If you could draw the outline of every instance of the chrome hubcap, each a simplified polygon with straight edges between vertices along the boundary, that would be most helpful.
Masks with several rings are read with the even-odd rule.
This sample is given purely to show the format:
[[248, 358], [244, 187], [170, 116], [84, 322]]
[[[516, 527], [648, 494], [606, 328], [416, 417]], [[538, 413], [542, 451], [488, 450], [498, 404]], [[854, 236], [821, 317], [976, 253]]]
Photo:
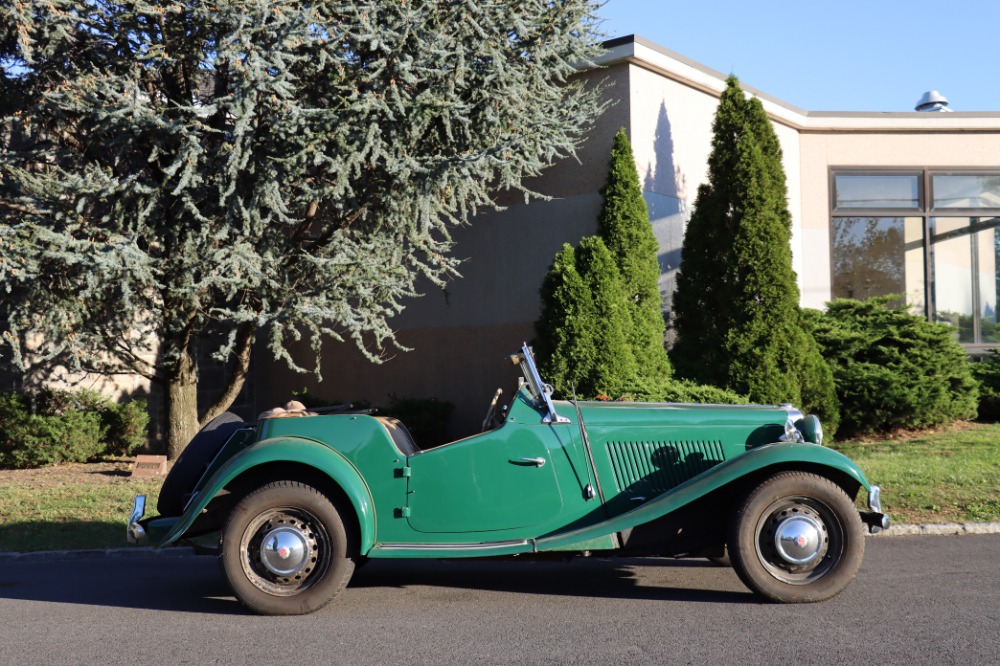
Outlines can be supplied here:
[[280, 526], [266, 534], [262, 540], [260, 548], [260, 556], [261, 562], [268, 571], [279, 576], [290, 576], [299, 572], [310, 559], [311, 555], [309, 541], [298, 529], [288, 526]]
[[813, 516], [798, 514], [783, 519], [777, 526], [775, 530], [774, 543], [776, 551], [780, 558], [789, 564], [799, 566], [809, 564], [818, 558], [824, 546], [824, 537], [822, 525]]

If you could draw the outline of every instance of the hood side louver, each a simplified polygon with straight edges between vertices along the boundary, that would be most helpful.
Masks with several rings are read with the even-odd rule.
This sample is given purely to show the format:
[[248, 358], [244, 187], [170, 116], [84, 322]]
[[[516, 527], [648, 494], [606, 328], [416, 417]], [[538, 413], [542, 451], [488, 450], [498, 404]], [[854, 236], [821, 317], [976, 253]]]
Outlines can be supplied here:
[[607, 442], [607, 449], [613, 468], [618, 492], [627, 491], [656, 494], [668, 490], [709, 469], [725, 460], [721, 441], [676, 441], [672, 442]]

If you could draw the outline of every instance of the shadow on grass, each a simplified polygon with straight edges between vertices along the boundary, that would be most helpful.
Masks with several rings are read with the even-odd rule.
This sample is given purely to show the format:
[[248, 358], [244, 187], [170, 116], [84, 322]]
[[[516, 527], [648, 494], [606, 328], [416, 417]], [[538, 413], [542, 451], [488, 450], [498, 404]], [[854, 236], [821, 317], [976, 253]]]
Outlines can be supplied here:
[[30, 521], [18, 522], [17, 517], [13, 516], [13, 521], [9, 520], [0, 525], [0, 552], [29, 552], [63, 550], [83, 550], [117, 548], [127, 547], [124, 522], [90, 522], [68, 521], [55, 522], [41, 521]]

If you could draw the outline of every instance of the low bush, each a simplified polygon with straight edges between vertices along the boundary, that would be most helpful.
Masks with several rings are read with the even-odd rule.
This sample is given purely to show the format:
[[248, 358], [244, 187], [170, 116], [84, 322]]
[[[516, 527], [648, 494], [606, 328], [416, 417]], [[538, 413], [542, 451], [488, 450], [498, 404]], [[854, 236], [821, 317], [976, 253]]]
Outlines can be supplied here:
[[620, 393], [608, 398], [640, 402], [708, 403], [713, 404], [748, 404], [747, 398], [732, 391], [698, 383], [692, 381], [668, 378], [637, 378], [625, 383]]
[[93, 391], [74, 392], [45, 390], [34, 394], [10, 393], [0, 394], [0, 467], [27, 468], [59, 464], [63, 462], [87, 462], [104, 455], [125, 455], [133, 453], [145, 443], [148, 420], [145, 401], [138, 400], [119, 405]]
[[888, 307], [893, 297], [881, 297], [865, 301], [839, 299], [830, 303], [826, 312], [810, 311], [806, 315], [811, 321], [814, 336], [832, 369], [841, 409], [840, 435], [846, 437], [882, 433], [898, 429], [922, 428], [975, 417], [978, 403], [978, 388], [963, 348], [952, 339], [952, 328], [910, 313], [903, 307]]
[[977, 420], [985, 422], [1000, 422], [1000, 355], [994, 354], [971, 363], [970, 367], [973, 375], [979, 384], [979, 401], [977, 415]]

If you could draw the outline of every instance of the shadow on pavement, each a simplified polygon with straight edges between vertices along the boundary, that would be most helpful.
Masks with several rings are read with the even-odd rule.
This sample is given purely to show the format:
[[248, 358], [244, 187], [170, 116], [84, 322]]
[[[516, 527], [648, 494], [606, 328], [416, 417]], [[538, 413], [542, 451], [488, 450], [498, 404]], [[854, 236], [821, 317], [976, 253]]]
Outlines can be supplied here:
[[[371, 560], [355, 572], [350, 588], [362, 590], [397, 589], [419, 586], [454, 589], [484, 590], [505, 593], [620, 599], [683, 601], [730, 604], [758, 603], [757, 599], [743, 589], [732, 570], [721, 569], [703, 560], [625, 559], [594, 559], [566, 561], [440, 560]], [[0, 570], [0, 599], [213, 614], [246, 614], [242, 606], [233, 598], [215, 557], [193, 556], [164, 557], [78, 556], [33, 559], [30, 554], [4, 562]]]

